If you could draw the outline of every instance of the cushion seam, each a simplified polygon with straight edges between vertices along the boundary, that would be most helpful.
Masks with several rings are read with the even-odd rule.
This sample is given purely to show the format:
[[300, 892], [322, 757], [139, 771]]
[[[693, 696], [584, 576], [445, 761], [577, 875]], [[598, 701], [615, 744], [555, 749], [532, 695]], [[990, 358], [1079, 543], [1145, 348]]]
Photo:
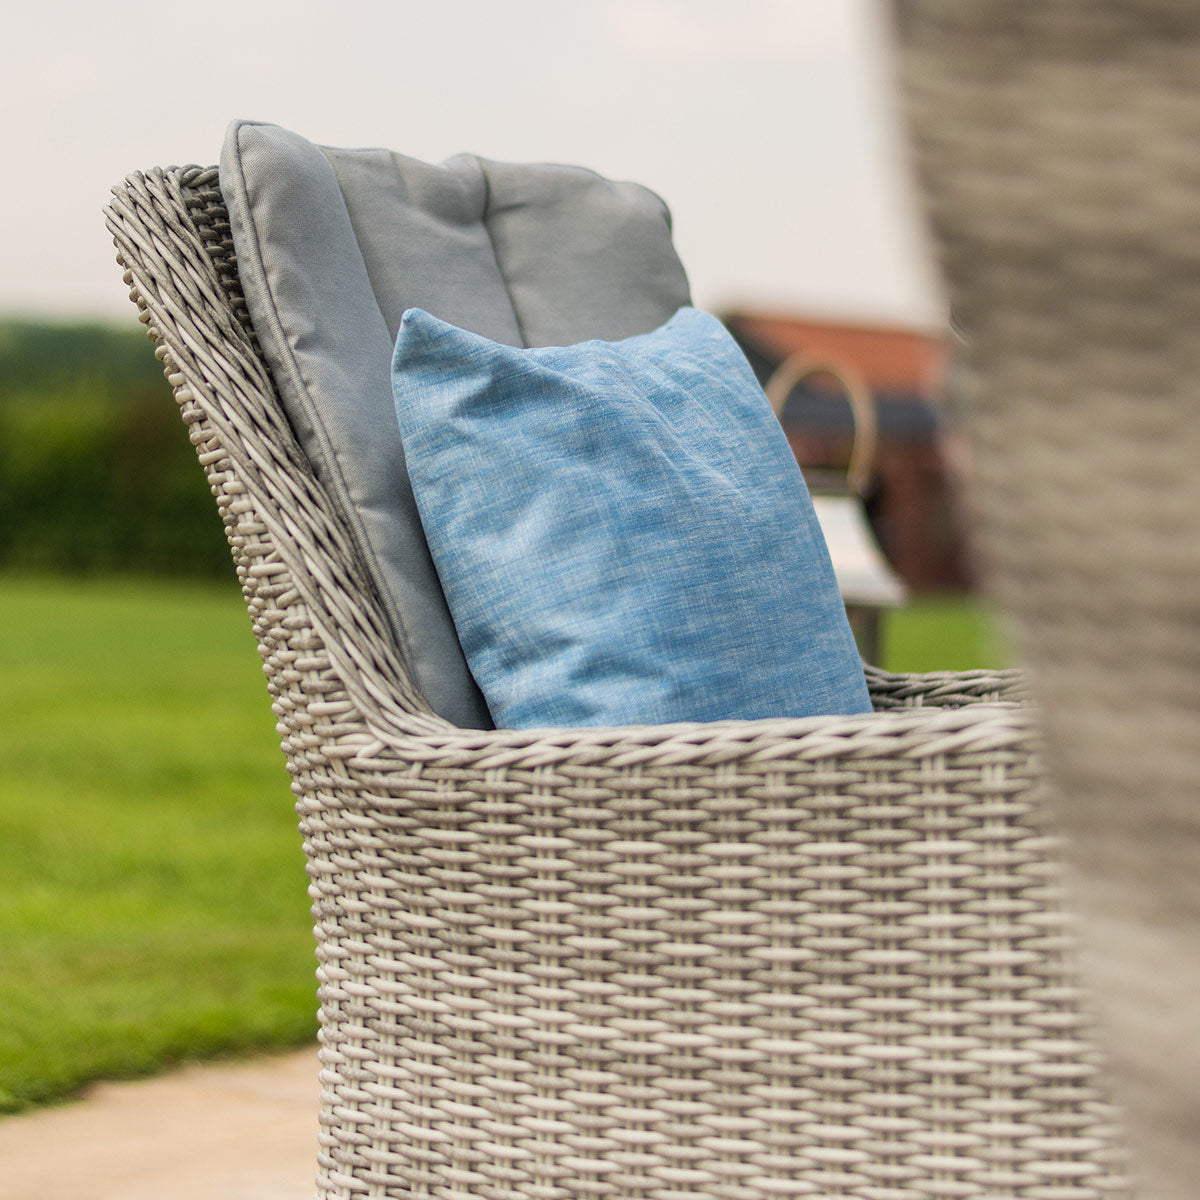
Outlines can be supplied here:
[[484, 160], [477, 155], [471, 155], [471, 159], [476, 165], [484, 184], [484, 199], [481, 222], [489, 242], [497, 270], [514, 315], [514, 319], [523, 346], [528, 347], [529, 341], [520, 312], [513, 298], [508, 279], [501, 265], [489, 219], [492, 194], [490, 179], [484, 166]]

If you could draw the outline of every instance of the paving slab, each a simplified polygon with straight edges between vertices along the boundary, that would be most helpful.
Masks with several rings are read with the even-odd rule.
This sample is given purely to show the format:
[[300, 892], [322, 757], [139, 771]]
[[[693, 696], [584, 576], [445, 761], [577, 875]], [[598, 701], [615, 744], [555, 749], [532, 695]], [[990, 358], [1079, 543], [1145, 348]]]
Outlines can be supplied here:
[[0, 1200], [313, 1200], [318, 1124], [318, 1066], [315, 1047], [301, 1052], [240, 1062], [188, 1066], [149, 1080], [96, 1084], [70, 1104], [0, 1119]]

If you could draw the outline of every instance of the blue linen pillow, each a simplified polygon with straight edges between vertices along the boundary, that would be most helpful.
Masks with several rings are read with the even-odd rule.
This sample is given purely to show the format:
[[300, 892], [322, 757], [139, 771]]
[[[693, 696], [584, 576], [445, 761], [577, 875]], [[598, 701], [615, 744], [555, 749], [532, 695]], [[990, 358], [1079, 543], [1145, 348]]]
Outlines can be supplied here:
[[685, 307], [656, 331], [619, 341], [526, 349], [500, 344], [411, 308], [403, 317], [393, 359], [393, 390], [406, 461], [424, 531], [467, 659], [499, 728], [612, 725], [870, 712], [863, 672], [810, 497], [787, 442], [744, 356], [716, 318]]

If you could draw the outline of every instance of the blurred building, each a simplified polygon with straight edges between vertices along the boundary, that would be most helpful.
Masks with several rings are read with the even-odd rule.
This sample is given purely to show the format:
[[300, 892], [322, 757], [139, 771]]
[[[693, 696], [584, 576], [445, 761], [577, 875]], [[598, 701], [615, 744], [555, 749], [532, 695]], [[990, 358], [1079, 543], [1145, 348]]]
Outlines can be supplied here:
[[[967, 457], [961, 435], [948, 426], [938, 398], [948, 359], [949, 340], [926, 332], [900, 328], [827, 321], [740, 309], [722, 315], [764, 387], [780, 365], [794, 355], [855, 372], [876, 400], [878, 443], [865, 499], [868, 516], [881, 547], [905, 584], [917, 591], [964, 589], [972, 584], [967, 548], [966, 482]], [[849, 459], [855, 421], [834, 377], [818, 373], [796, 386], [789, 395], [780, 418], [801, 467], [814, 468], [841, 465]]]

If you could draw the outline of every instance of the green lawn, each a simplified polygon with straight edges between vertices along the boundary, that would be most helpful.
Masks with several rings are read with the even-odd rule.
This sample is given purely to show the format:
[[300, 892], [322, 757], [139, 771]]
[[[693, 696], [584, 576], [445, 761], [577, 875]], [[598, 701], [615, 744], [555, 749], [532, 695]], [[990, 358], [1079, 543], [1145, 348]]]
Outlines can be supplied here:
[[980, 604], [955, 597], [915, 598], [907, 607], [887, 614], [883, 618], [881, 643], [883, 664], [890, 670], [900, 672], [918, 672], [1011, 666], [1012, 656], [1005, 640]]
[[[0, 575], [0, 924], [0, 1112], [61, 1098], [91, 1079], [147, 1073], [173, 1061], [304, 1042], [315, 1032], [314, 961], [299, 835], [257, 656], [237, 588], [138, 580], [82, 581]], [[888, 617], [883, 633], [887, 663], [904, 671], [994, 665], [1003, 660], [977, 607], [957, 601], [927, 601]]]
[[237, 588], [146, 581], [56, 581], [0, 576], [0, 937], [0, 1112], [60, 1097], [92, 1078], [145, 1073], [174, 1060], [305, 1041], [315, 1030], [314, 962], [300, 840], [258, 659]]

